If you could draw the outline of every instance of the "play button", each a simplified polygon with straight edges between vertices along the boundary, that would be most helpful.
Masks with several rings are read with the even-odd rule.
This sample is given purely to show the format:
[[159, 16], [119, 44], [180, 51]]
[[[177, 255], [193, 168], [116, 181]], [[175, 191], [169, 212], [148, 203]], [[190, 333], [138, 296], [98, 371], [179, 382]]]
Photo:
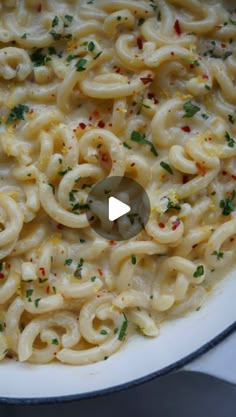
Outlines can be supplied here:
[[89, 208], [86, 214], [91, 227], [96, 233], [105, 238], [114, 241], [126, 240], [135, 236], [143, 230], [149, 218], [150, 212], [150, 205], [148, 195], [141, 185], [132, 179], [127, 177], [114, 176], [108, 177], [98, 183], [91, 189], [86, 202]]
[[122, 216], [130, 212], [131, 208], [126, 204], [114, 197], [110, 197], [108, 201], [108, 216], [110, 221], [112, 221], [116, 220]]

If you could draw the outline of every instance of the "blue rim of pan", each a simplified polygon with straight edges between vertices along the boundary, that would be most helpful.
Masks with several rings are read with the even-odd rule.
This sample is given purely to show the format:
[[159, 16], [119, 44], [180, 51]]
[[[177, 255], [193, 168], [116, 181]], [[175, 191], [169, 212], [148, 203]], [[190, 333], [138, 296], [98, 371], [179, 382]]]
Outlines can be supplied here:
[[189, 363], [206, 353], [215, 347], [219, 344], [236, 330], [236, 321], [228, 327], [214, 338], [192, 353], [168, 366], [163, 368], [158, 371], [149, 374], [145, 376], [113, 387], [86, 393], [63, 396], [34, 398], [16, 398], [0, 397], [0, 404], [11, 405], [23, 405], [56, 404], [77, 401], [79, 400], [93, 398], [118, 392], [143, 384], [152, 380], [176, 371], [179, 370]]

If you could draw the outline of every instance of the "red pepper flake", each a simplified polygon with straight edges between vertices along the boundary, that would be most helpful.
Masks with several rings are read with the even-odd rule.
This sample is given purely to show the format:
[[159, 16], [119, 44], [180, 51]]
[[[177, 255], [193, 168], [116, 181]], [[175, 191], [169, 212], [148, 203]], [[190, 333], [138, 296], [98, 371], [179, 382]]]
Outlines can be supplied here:
[[185, 132], [188, 133], [192, 132], [191, 131], [191, 130], [190, 126], [187, 125], [180, 128]]
[[202, 77], [204, 79], [208, 80], [209, 78], [207, 74], [203, 74]]
[[101, 119], [98, 123], [98, 127], [103, 128], [105, 127], [105, 122], [102, 120]]
[[40, 267], [39, 270], [44, 277], [45, 275], [45, 268], [44, 267]]
[[196, 67], [192, 64], [191, 63], [189, 67], [192, 69], [194, 69]]
[[152, 93], [148, 93], [147, 95], [148, 99], [149, 99], [153, 100], [155, 104], [159, 103], [160, 102], [156, 99], [154, 94]]
[[99, 267], [97, 270], [100, 276], [102, 277], [103, 276], [103, 272]]
[[56, 226], [58, 230], [62, 230], [63, 229], [63, 225], [61, 224], [57, 224], [57, 226]]
[[120, 73], [121, 69], [118, 67], [115, 71], [116, 73]]
[[172, 50], [170, 53], [171, 56], [174, 56], [175, 54]]
[[143, 77], [141, 78], [140, 79], [144, 85], [146, 85], [154, 80], [150, 77]]
[[194, 244], [192, 247], [193, 249], [197, 247], [198, 245], [199, 244]]
[[111, 127], [112, 127], [112, 123], [109, 123], [108, 126]]
[[225, 43], [221, 43], [221, 48], [226, 48], [227, 45]]
[[101, 156], [101, 158], [103, 162], [107, 162], [109, 158], [107, 153], [102, 153]]
[[96, 110], [92, 112], [94, 113], [91, 114], [93, 114], [95, 118], [99, 118], [99, 112]]
[[109, 242], [110, 247], [111, 246], [115, 246], [117, 243], [115, 241], [111, 240]]
[[129, 165], [132, 167], [136, 165], [136, 164], [134, 162]]
[[30, 109], [29, 114], [30, 114], [34, 113], [34, 109]]
[[232, 179], [235, 180], [236, 180], [236, 175], [232, 175]]
[[92, 121], [92, 116], [90, 116], [89, 119], [89, 121]]
[[50, 286], [47, 286], [46, 291], [47, 294], [49, 294], [50, 290]]
[[86, 127], [86, 124], [82, 122], [81, 123], [80, 121], [79, 126], [83, 131]]
[[180, 220], [176, 220], [172, 222], [172, 230], [174, 231], [178, 228], [181, 223]]
[[165, 228], [165, 224], [161, 222], [161, 223], [158, 224], [159, 228]]
[[142, 38], [138, 37], [137, 39], [137, 43], [138, 49], [142, 50], [143, 48], [143, 42]]
[[5, 277], [3, 273], [1, 271], [0, 273], [0, 279], [4, 279]]
[[222, 175], [224, 176], [228, 174], [227, 173], [226, 171], [222, 171]]
[[197, 168], [200, 175], [204, 177], [206, 175], [206, 171], [205, 170], [201, 165], [202, 164], [199, 164], [198, 162], [195, 164]]
[[42, 4], [39, 4], [37, 8], [37, 11], [40, 12], [42, 11]]
[[230, 242], [233, 242], [234, 240], [233, 236], [231, 239], [230, 237]]
[[180, 36], [182, 33], [180, 26], [179, 21], [177, 18], [174, 24], [174, 28], [177, 35]]

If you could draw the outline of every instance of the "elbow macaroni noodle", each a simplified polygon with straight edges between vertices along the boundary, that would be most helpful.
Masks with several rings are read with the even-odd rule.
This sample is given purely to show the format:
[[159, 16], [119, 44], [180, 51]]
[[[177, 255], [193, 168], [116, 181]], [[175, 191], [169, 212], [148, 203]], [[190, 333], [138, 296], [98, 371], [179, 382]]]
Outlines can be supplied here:
[[[161, 322], [199, 308], [209, 291], [228, 266], [235, 266], [236, 208], [236, 14], [224, 0], [211, 0], [207, 6], [199, 0], [80, 0], [33, 0], [2, 0], [0, 7], [0, 87], [1, 91], [0, 136], [0, 359], [10, 357], [35, 363], [45, 363], [56, 360], [77, 366], [106, 359], [121, 347], [125, 339], [137, 328], [144, 336], [159, 336]], [[86, 198], [91, 187], [103, 178], [114, 176], [130, 176], [145, 187], [151, 202], [151, 214], [145, 230], [127, 242], [114, 242], [99, 237], [90, 229], [86, 215]], [[132, 141], [132, 131], [147, 141]]]

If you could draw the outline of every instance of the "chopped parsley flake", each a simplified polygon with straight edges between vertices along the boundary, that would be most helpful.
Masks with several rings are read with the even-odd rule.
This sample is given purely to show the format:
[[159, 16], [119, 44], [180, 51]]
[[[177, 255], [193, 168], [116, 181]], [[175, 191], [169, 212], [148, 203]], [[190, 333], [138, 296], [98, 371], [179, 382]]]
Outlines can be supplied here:
[[77, 266], [77, 268], [74, 273], [74, 277], [77, 278], [81, 279], [82, 278], [81, 271], [82, 273], [82, 268], [84, 263], [84, 259], [82, 258], [80, 258], [80, 260]]
[[131, 257], [131, 262], [134, 266], [136, 263], [136, 256], [132, 254]]
[[73, 260], [70, 258], [69, 258], [65, 260], [64, 265], [66, 266], [70, 266], [72, 264]]
[[35, 300], [34, 303], [36, 308], [38, 308], [39, 303], [41, 299], [42, 298], [39, 298]]
[[145, 21], [145, 19], [143, 18], [139, 18], [138, 20], [138, 24], [137, 22], [138, 26], [141, 26]]
[[209, 117], [207, 114], [203, 113], [202, 112], [201, 117], [206, 120], [210, 118]]
[[174, 173], [172, 169], [169, 164], [163, 161], [161, 161], [160, 164], [160, 166], [164, 169], [169, 173], [172, 175], [174, 175]]
[[220, 208], [222, 208], [223, 209], [222, 214], [223, 215], [227, 216], [232, 212], [235, 210], [235, 203], [233, 201], [235, 197], [236, 193], [236, 191], [233, 191], [231, 198], [227, 198], [223, 200], [220, 201]]
[[224, 257], [224, 252], [222, 252], [214, 250], [213, 253], [217, 258], [218, 262], [219, 261]]
[[72, 168], [70, 167], [68, 167], [63, 171], [58, 172], [58, 175], [63, 176], [68, 172], [72, 170]]
[[46, 63], [47, 62], [51, 60], [51, 58], [46, 55], [41, 53], [42, 49], [41, 48], [36, 50], [35, 50], [30, 57], [32, 62], [33, 62], [35, 68], [36, 67], [37, 67], [45, 65]]
[[74, 206], [73, 204], [72, 211], [81, 210], [88, 209], [89, 207], [89, 205], [87, 204], [76, 203]]
[[26, 291], [26, 298], [28, 298], [32, 296], [34, 290], [33, 289], [29, 289], [27, 290]]
[[91, 277], [90, 280], [91, 282], [95, 282], [95, 281], [97, 277], [95, 276]]
[[19, 104], [18, 106], [14, 107], [11, 111], [9, 116], [6, 122], [8, 124], [9, 124], [15, 121], [20, 120], [24, 120], [24, 113], [28, 113], [29, 112], [29, 108], [27, 105]]
[[197, 106], [191, 103], [191, 101], [187, 101], [189, 102], [184, 103], [183, 107], [185, 111], [185, 115], [184, 113], [183, 117], [193, 117], [199, 110], [200, 112], [200, 107]]
[[202, 276], [203, 274], [204, 276], [204, 267], [203, 265], [199, 265], [196, 269], [193, 275], [194, 278], [197, 278]]
[[3, 332], [3, 326], [1, 322], [0, 325], [0, 332]]
[[69, 21], [70, 22], [72, 22], [73, 18], [73, 16], [69, 15], [65, 15], [65, 19]]
[[229, 114], [228, 117], [229, 122], [232, 124], [234, 124], [235, 120], [233, 116]]
[[150, 146], [150, 149], [154, 156], [158, 156], [158, 154], [155, 147], [152, 142], [151, 142], [144, 137], [146, 136], [142, 136], [139, 132], [135, 131], [133, 131], [131, 135], [131, 140], [137, 143], [144, 144]]
[[100, 332], [101, 335], [106, 335], [109, 333], [104, 329], [103, 328]]
[[63, 36], [59, 33], [58, 33], [53, 29], [49, 32], [55, 41], [60, 40], [62, 37]]
[[55, 345], [59, 345], [59, 342], [57, 338], [53, 338], [55, 339], [52, 339], [52, 344]]
[[82, 58], [76, 63], [75, 68], [76, 66], [76, 71], [81, 72], [86, 70], [86, 68], [84, 68], [84, 65], [86, 65], [87, 61], [86, 59]]
[[75, 55], [71, 54], [67, 56], [66, 61], [66, 62], [70, 62], [74, 59], [78, 58], [78, 55]]
[[95, 46], [94, 42], [90, 41], [88, 45], [88, 51], [93, 52], [95, 48]]
[[128, 149], [132, 149], [132, 147], [125, 142], [123, 142], [123, 146], [127, 148]]
[[225, 136], [227, 143], [228, 147], [229, 147], [233, 148], [236, 142], [235, 141], [230, 135], [228, 132], [225, 132]]
[[123, 313], [125, 319], [123, 323], [118, 336], [118, 340], [123, 341], [124, 337], [126, 336], [126, 332], [128, 325], [128, 321], [126, 315]]
[[52, 27], [53, 27], [57, 26], [59, 22], [59, 18], [56, 16], [55, 16], [52, 21]]

